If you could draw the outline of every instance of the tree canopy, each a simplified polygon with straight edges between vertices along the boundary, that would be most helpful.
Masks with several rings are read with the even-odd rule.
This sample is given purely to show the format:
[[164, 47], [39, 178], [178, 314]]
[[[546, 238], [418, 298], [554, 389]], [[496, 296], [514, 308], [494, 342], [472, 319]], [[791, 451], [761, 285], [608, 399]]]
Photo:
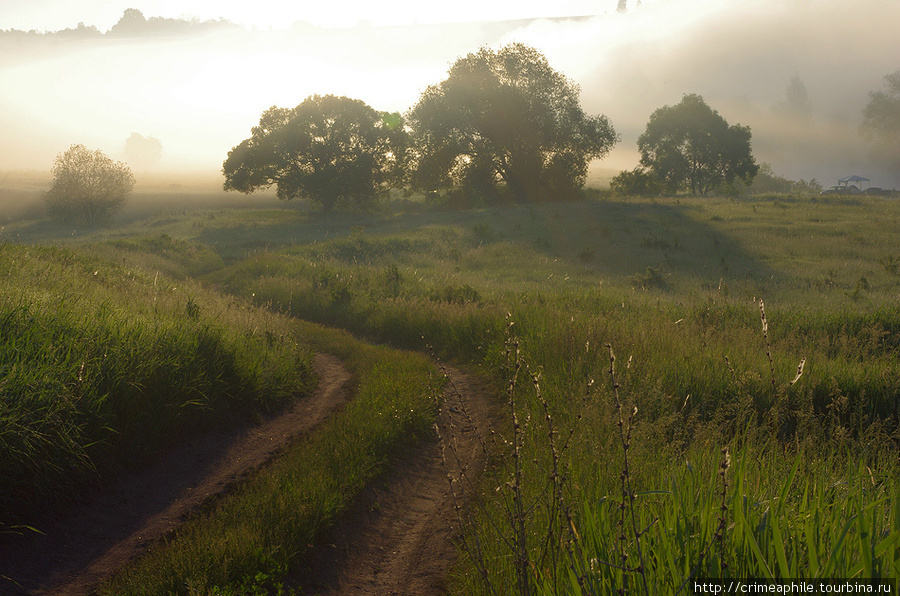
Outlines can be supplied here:
[[880, 142], [889, 162], [896, 166], [900, 166], [900, 69], [884, 77], [886, 89], [870, 93], [870, 100], [863, 112], [864, 119], [862, 126], [862, 130]]
[[56, 157], [52, 171], [54, 178], [50, 190], [44, 195], [49, 217], [53, 219], [88, 225], [95, 225], [107, 223], [111, 217], [124, 203], [134, 186], [135, 180], [130, 168], [124, 163], [114, 161], [99, 150], [92, 151], [77, 143]]
[[736, 125], [729, 126], [726, 120], [707, 105], [701, 96], [694, 94], [686, 94], [678, 105], [661, 107], [651, 114], [646, 130], [638, 139], [638, 145], [641, 155], [641, 165], [651, 170], [665, 185], [667, 191], [689, 190], [694, 195], [705, 194], [718, 187], [739, 180], [747, 185], [751, 183], [759, 168], [754, 159], [751, 149], [751, 130], [747, 127]]
[[379, 113], [362, 101], [345, 97], [313, 95], [294, 108], [273, 107], [263, 113], [251, 136], [232, 149], [223, 165], [225, 177], [224, 189], [248, 193], [275, 185], [279, 199], [306, 198], [319, 203], [326, 212], [341, 204], [364, 208], [373, 205], [402, 172], [402, 157], [405, 150], [405, 131], [400, 114]]
[[415, 136], [415, 162], [410, 181], [413, 188], [430, 191], [449, 188], [470, 197], [497, 198], [504, 186], [515, 200], [548, 200], [570, 198], [583, 186], [589, 162], [607, 154], [618, 139], [606, 116], [587, 116], [580, 106], [578, 86], [550, 67], [541, 52], [522, 44], [513, 44], [496, 51], [485, 48], [457, 60], [450, 68], [448, 78], [428, 88], [407, 116]]

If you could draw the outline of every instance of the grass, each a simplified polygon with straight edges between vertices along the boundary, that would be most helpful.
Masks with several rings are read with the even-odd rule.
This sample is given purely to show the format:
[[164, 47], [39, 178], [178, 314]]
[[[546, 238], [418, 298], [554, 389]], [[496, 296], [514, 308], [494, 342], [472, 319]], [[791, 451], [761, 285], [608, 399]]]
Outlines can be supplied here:
[[0, 401], [0, 512], [0, 522], [37, 524], [33, 517], [105, 475], [140, 462], [187, 433], [211, 425], [273, 412], [290, 400], [309, 391], [314, 382], [310, 350], [297, 342], [290, 320], [250, 308], [241, 301], [212, 294], [192, 282], [176, 283], [166, 277], [112, 264], [65, 249], [0, 245], [0, 270], [7, 282], [0, 291]]
[[[372, 339], [419, 349], [431, 343], [445, 356], [473, 361], [499, 380], [503, 375], [503, 317], [510, 312], [524, 352], [543, 369], [543, 392], [561, 428], [577, 419], [580, 388], [603, 375], [605, 357], [599, 348], [610, 342], [632, 363], [626, 378], [632, 401], [639, 406], [631, 441], [636, 479], [643, 491], [662, 491], [687, 452], [710, 463], [749, 426], [767, 448], [759, 457], [770, 466], [790, 469], [796, 454], [841, 471], [832, 481], [839, 482], [866, 465], [881, 479], [895, 474], [898, 425], [897, 282], [889, 268], [873, 269], [874, 257], [891, 249], [890, 230], [876, 225], [862, 254], [857, 243], [823, 252], [820, 263], [778, 261], [778, 254], [810, 254], [799, 248], [807, 234], [816, 236], [818, 223], [795, 234], [767, 235], [782, 225], [786, 209], [766, 201], [702, 203], [686, 205], [573, 205], [567, 215], [539, 207], [470, 214], [468, 223], [442, 234], [427, 226], [401, 234], [352, 231], [323, 243], [255, 254], [209, 277], [212, 283], [298, 316], [345, 326]], [[592, 403], [569, 457], [574, 494], [616, 494], [608, 479], [619, 477], [620, 470], [594, 467], [596, 460], [613, 461], [621, 447], [608, 439], [616, 425], [608, 409]], [[528, 457], [540, 463], [523, 472], [522, 498], [538, 504], [546, 493], [550, 457], [537, 430], [530, 435]], [[571, 235], [558, 234], [588, 220], [591, 213], [620, 213], [617, 231], [606, 223], [588, 264]], [[838, 541], [834, 531], [813, 546], [819, 560], [837, 543], [836, 556], [854, 563], [836, 567], [836, 573], [859, 573], [859, 540]], [[759, 561], [788, 556], [775, 550], [747, 551], [748, 538], [724, 532], [725, 550], [737, 551], [735, 540], [745, 545], [735, 569], [759, 573]], [[877, 495], [865, 490], [849, 500], [868, 515], [883, 497], [881, 527], [893, 528], [892, 487]], [[504, 550], [505, 539], [495, 535], [497, 569], [494, 585], [515, 585], [515, 560], [522, 552]], [[648, 268], [648, 258], [656, 258], [668, 287], [637, 287], [631, 280]], [[822, 207], [818, 218], [840, 218], [851, 205], [806, 203], [795, 208]], [[892, 574], [896, 551], [879, 533], [880, 564]], [[708, 477], [690, 490], [707, 489], [706, 502], [716, 501], [715, 463]], [[781, 487], [764, 484], [746, 498], [766, 503]], [[509, 516], [502, 506], [476, 521], [483, 528]], [[797, 556], [791, 566], [803, 576], [816, 568], [807, 555]], [[757, 295], [767, 297], [768, 333], [763, 337]], [[540, 538], [554, 522], [530, 520], [527, 526]], [[706, 540], [716, 532], [718, 506], [711, 507]], [[831, 272], [829, 284], [815, 285], [816, 269]], [[810, 540], [797, 533], [797, 522], [783, 519], [794, 540]], [[460, 592], [476, 592], [482, 584], [464, 579]], [[697, 566], [704, 543], [684, 555]], [[583, 503], [580, 510], [593, 512], [578, 521], [587, 525], [598, 510]], [[888, 218], [894, 205], [887, 202], [872, 206]], [[802, 379], [791, 386], [801, 360], [805, 362]], [[801, 482], [809, 484], [815, 473], [804, 467]], [[597, 263], [599, 254], [610, 254], [611, 262]], [[871, 280], [860, 292], [859, 276]], [[694, 515], [676, 507], [676, 515]], [[553, 582], [566, 580], [561, 570]], [[471, 299], [444, 299], [465, 294]], [[839, 536], [846, 524], [834, 526]]]
[[343, 355], [357, 381], [354, 399], [306, 440], [291, 449], [260, 474], [179, 530], [177, 537], [158, 546], [103, 587], [100, 594], [265, 594], [283, 588], [282, 579], [318, 538], [352, 503], [357, 494], [380, 474], [403, 447], [428, 436], [434, 420], [435, 403], [429, 390], [436, 378], [434, 368], [424, 356], [368, 346], [344, 334], [307, 325], [301, 327], [302, 336], [321, 349]]
[[[692, 577], [755, 575], [778, 577], [896, 577], [898, 568], [897, 451], [900, 434], [900, 317], [896, 238], [900, 202], [878, 198], [838, 199], [783, 197], [594, 201], [439, 213], [409, 205], [379, 214], [323, 216], [300, 209], [193, 210], [132, 220], [122, 229], [68, 239], [107, 259], [114, 253], [124, 268], [146, 265], [178, 277], [195, 277], [205, 285], [277, 312], [346, 329], [367, 340], [420, 351], [431, 345], [440, 357], [472, 363], [505, 387], [509, 380], [507, 320], [513, 322], [518, 349], [537, 382], [517, 382], [508, 427], [497, 430], [520, 449], [518, 469], [500, 443], [485, 485], [479, 486], [470, 528], [483, 553], [458, 569], [458, 593], [543, 593], [675, 593]], [[607, 344], [615, 349], [623, 417], [616, 411]], [[285, 570], [284, 558], [259, 566], [271, 577]], [[196, 593], [206, 593], [227, 579], [203, 580]], [[11, 223], [7, 235], [45, 232]], [[576, 429], [563, 454], [556, 447], [572, 427]], [[765, 299], [767, 333], [763, 335], [759, 299]], [[620, 482], [627, 452], [629, 489]], [[620, 419], [628, 431], [624, 443], [618, 432]], [[726, 446], [732, 463], [722, 469]], [[515, 491], [494, 490], [511, 482]]]
[[[683, 586], [696, 578], [807, 578], [811, 579], [856, 578], [896, 580], [898, 572], [898, 538], [895, 505], [899, 490], [895, 475], [877, 474], [849, 462], [837, 470], [819, 460], [807, 461], [801, 453], [776, 466], [756, 448], [746, 446], [734, 456], [733, 467], [724, 468], [724, 500], [716, 488], [723, 483], [716, 473], [723, 470], [711, 453], [697, 454], [650, 483], [655, 489], [636, 493], [634, 508], [639, 518], [637, 526], [646, 530], [640, 540], [650, 593], [690, 592]], [[576, 593], [603, 594], [626, 588], [626, 592], [647, 593], [639, 587], [640, 576], [609, 564], [619, 561], [619, 546], [613, 538], [622, 532], [618, 516], [619, 504], [602, 494], [582, 501], [583, 539], [579, 558], [569, 568], [582, 582]], [[768, 460], [767, 469], [752, 470], [752, 463], [762, 457]], [[636, 541], [626, 545], [630, 560], [636, 560]]]

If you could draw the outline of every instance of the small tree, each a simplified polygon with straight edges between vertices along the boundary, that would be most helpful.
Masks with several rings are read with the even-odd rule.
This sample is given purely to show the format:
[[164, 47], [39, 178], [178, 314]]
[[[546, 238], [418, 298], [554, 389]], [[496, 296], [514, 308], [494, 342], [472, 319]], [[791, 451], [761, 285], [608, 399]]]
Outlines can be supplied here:
[[708, 106], [700, 95], [686, 94], [679, 104], [658, 109], [651, 116], [645, 131], [638, 140], [638, 146], [641, 153], [641, 165], [650, 169], [666, 186], [666, 190], [670, 192], [686, 189], [695, 195], [704, 195], [715, 189], [731, 184], [737, 180], [747, 185], [751, 183], [759, 168], [752, 155], [750, 142], [751, 133], [749, 128], [738, 125], [729, 126], [726, 120]]
[[885, 90], [870, 92], [870, 99], [863, 112], [864, 120], [861, 127], [862, 131], [870, 137], [878, 142], [878, 149], [892, 166], [900, 168], [900, 69], [885, 76]]
[[252, 136], [232, 149], [224, 163], [225, 189], [249, 193], [275, 185], [279, 199], [307, 198], [320, 204], [325, 212], [330, 212], [338, 204], [363, 208], [372, 206], [400, 176], [405, 148], [405, 131], [400, 115], [377, 112], [362, 101], [345, 97], [313, 95], [293, 109], [273, 107], [263, 113], [258, 126], [252, 129]]
[[114, 213], [123, 205], [134, 186], [135, 180], [130, 168], [124, 163], [114, 161], [99, 150], [92, 151], [87, 149], [82, 145], [76, 144], [56, 157], [52, 171], [54, 178], [51, 188], [44, 196], [49, 216], [54, 220], [67, 221], [90, 226], [108, 223]]

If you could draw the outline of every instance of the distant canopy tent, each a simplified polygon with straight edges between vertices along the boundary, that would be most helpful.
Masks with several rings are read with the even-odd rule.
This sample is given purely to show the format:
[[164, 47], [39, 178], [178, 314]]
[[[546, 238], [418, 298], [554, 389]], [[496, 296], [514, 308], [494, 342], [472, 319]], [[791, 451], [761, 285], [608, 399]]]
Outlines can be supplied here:
[[870, 180], [866, 178], [855, 175], [852, 175], [847, 177], [839, 179], [839, 186], [846, 187], [854, 186], [862, 190], [868, 187]]

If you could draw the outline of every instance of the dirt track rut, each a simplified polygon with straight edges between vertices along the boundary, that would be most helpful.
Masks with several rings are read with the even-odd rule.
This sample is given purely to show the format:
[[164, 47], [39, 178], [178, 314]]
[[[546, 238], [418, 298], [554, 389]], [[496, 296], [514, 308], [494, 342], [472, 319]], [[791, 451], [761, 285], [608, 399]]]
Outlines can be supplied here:
[[[320, 354], [314, 362], [321, 381], [314, 394], [298, 402], [290, 411], [262, 424], [237, 432], [203, 437], [182, 445], [153, 466], [125, 476], [66, 519], [58, 520], [45, 535], [32, 535], [0, 541], [0, 595], [83, 596], [153, 542], [173, 530], [202, 503], [269, 460], [297, 436], [317, 426], [349, 398], [349, 374], [335, 357]], [[482, 468], [486, 457], [476, 436], [490, 425], [491, 400], [488, 390], [476, 377], [451, 368], [447, 370], [452, 381], [445, 392], [440, 424], [444, 436], [454, 441], [458, 458], [447, 456], [448, 465], [442, 463], [441, 444], [430, 440], [404, 453], [391, 471], [367, 488], [354, 507], [307, 558], [287, 584], [308, 593], [332, 596], [433, 595], [447, 594], [446, 575], [457, 554], [452, 538], [459, 529], [447, 475], [458, 479], [463, 467], [472, 476]]]
[[459, 530], [453, 496], [450, 491], [448, 476], [458, 480], [463, 467], [472, 478], [483, 468], [486, 458], [477, 435], [487, 429], [491, 420], [491, 398], [487, 387], [474, 376], [455, 369], [446, 369], [452, 381], [444, 392], [441, 416], [441, 432], [445, 439], [454, 441], [458, 459], [445, 450], [446, 466], [442, 461], [441, 446], [437, 441], [427, 442], [406, 453], [386, 476], [368, 488], [351, 513], [317, 547], [311, 558], [292, 579], [291, 585], [302, 589], [301, 593], [325, 596], [386, 596], [399, 595], [434, 596], [447, 594], [446, 576], [459, 553], [453, 539]]
[[318, 354], [314, 364], [321, 381], [313, 394], [297, 402], [290, 410], [261, 424], [229, 433], [216, 433], [186, 442], [150, 467], [125, 475], [67, 518], [56, 521], [45, 534], [8, 537], [0, 542], [0, 594], [19, 595], [78, 596], [89, 593], [92, 588], [145, 549], [147, 545], [175, 529], [191, 511], [270, 459], [298, 436], [317, 426], [348, 399], [349, 374], [337, 358]]

